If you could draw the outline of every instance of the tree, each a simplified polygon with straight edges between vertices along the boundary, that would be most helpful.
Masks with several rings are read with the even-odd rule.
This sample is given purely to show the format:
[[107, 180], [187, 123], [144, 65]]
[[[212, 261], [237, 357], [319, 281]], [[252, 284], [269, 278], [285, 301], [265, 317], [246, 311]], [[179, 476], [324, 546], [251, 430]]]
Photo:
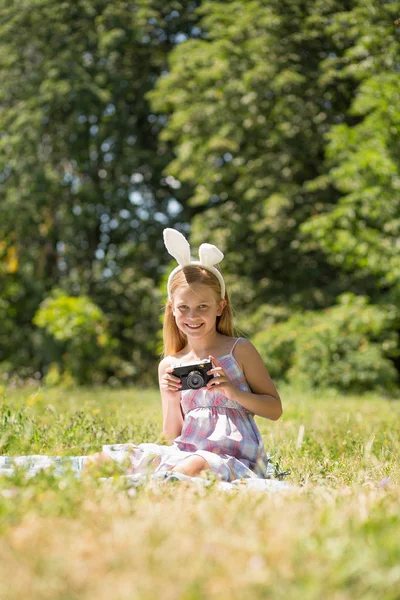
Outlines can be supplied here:
[[170, 221], [171, 206], [181, 210], [180, 197], [186, 193], [173, 178], [161, 174], [170, 157], [169, 149], [157, 139], [162, 120], [152, 113], [145, 95], [165, 68], [168, 52], [184, 37], [190, 35], [198, 18], [193, 11], [199, 2], [146, 0], [111, 3], [104, 0], [83, 0], [55, 3], [50, 0], [25, 0], [1, 4], [0, 70], [2, 82], [0, 93], [0, 236], [4, 261], [14, 252], [17, 268], [11, 273], [7, 267], [0, 274], [9, 327], [14, 331], [23, 331], [25, 351], [19, 359], [5, 339], [0, 340], [0, 360], [27, 366], [33, 371], [45, 366], [44, 355], [39, 350], [42, 340], [30, 324], [38, 306], [54, 287], [63, 289], [67, 294], [88, 295], [110, 318], [112, 335], [122, 338], [121, 351], [123, 359], [132, 361], [133, 348], [137, 373], [147, 373], [149, 357], [154, 361], [154, 348], [149, 340], [158, 326], [159, 296], [156, 288], [160, 272], [159, 252], [163, 252], [161, 229]]
[[303, 230], [311, 235], [326, 254], [330, 262], [347, 272], [372, 278], [375, 284], [374, 301], [393, 301], [398, 304], [400, 297], [400, 254], [399, 250], [400, 222], [400, 85], [399, 75], [400, 40], [399, 2], [356, 2], [352, 12], [336, 15], [330, 27], [333, 36], [339, 38], [343, 49], [340, 55], [328, 59], [324, 64], [325, 78], [334, 84], [351, 78], [358, 86], [349, 111], [356, 121], [352, 124], [339, 124], [333, 127], [327, 137], [327, 173], [323, 179], [315, 181], [315, 187], [322, 190], [327, 182], [338, 190], [340, 197], [335, 206], [310, 219], [303, 225]]
[[325, 158], [326, 134], [334, 123], [355, 121], [348, 112], [355, 84], [346, 80], [340, 83], [324, 80], [320, 64], [337, 51], [337, 44], [328, 27], [335, 14], [347, 9], [347, 3], [337, 1], [308, 3], [296, 1], [204, 2], [199, 10], [205, 39], [189, 40], [175, 49], [170, 56], [170, 73], [161, 79], [150, 96], [154, 109], [168, 113], [169, 119], [160, 137], [175, 148], [175, 160], [167, 167], [174, 177], [192, 186], [194, 191], [189, 204], [204, 208], [193, 220], [193, 238], [199, 242], [209, 235], [226, 253], [225, 269], [230, 273], [240, 274], [237, 280], [231, 279], [235, 300], [252, 312], [259, 303], [272, 302], [294, 307], [320, 307], [332, 304], [336, 296], [345, 290], [369, 292], [372, 283], [368, 277], [356, 281], [328, 262], [320, 247], [303, 234], [301, 225], [311, 217], [335, 205], [340, 194], [333, 184], [327, 184], [322, 195], [309, 184], [326, 173]]
[[331, 1], [307, 3], [298, 0], [231, 2], [204, 2], [198, 11], [202, 16], [200, 26], [206, 33], [202, 40], [188, 40], [170, 54], [170, 74], [160, 80], [150, 96], [155, 110], [167, 112], [169, 119], [161, 137], [175, 148], [175, 158], [168, 168], [174, 176], [194, 187], [190, 203], [205, 209], [193, 219], [193, 239], [199, 242], [211, 237], [226, 253], [225, 266], [232, 286], [235, 301], [249, 313], [240, 323], [249, 334], [266, 327], [265, 323], [283, 321], [293, 311], [333, 306], [342, 292], [348, 291], [385, 305], [398, 300], [399, 262], [398, 242], [399, 234], [399, 2]]

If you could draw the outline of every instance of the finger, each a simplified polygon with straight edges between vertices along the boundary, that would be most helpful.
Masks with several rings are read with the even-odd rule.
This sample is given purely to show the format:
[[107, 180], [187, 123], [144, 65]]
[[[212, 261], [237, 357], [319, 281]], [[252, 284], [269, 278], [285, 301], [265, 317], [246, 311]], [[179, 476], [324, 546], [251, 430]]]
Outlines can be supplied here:
[[214, 365], [217, 366], [221, 366], [221, 364], [218, 359], [211, 355], [209, 355], [209, 360], [211, 360]]
[[172, 392], [176, 392], [181, 391], [181, 386], [176, 386], [172, 384], [167, 384], [169, 385], [164, 386], [166, 390]]
[[219, 385], [228, 381], [227, 377], [223, 375], [219, 376], [220, 375], [217, 375], [211, 379], [208, 383], [210, 385]]
[[213, 374], [217, 374], [224, 373], [224, 369], [223, 371], [222, 367], [218, 367], [211, 369], [206, 373], [209, 375]]
[[170, 386], [177, 387], [181, 387], [182, 384], [180, 379], [176, 378], [170, 379], [169, 376], [164, 376], [162, 380], [162, 384], [166, 387], [168, 388]]
[[207, 386], [208, 389], [222, 385], [224, 382], [217, 379], [218, 380], [213, 380], [213, 381], [208, 383]]
[[179, 384], [172, 382], [168, 382], [167, 387], [168, 389], [179, 390], [182, 386], [179, 382]]
[[181, 388], [181, 384], [176, 384], [172, 382], [167, 382], [165, 386], [167, 389], [171, 389], [176, 390], [174, 389], [179, 389]]
[[178, 377], [174, 375], [170, 372], [165, 372], [163, 375], [163, 379], [173, 381], [180, 381], [182, 380]]

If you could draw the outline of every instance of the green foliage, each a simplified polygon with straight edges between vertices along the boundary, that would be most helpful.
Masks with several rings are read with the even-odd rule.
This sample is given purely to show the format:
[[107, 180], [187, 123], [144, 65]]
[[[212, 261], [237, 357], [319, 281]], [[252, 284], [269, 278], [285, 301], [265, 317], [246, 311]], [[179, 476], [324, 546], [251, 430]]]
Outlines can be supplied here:
[[373, 389], [377, 389], [394, 392], [398, 383], [397, 372], [391, 360], [398, 355], [398, 335], [394, 332], [399, 320], [399, 315], [394, 306], [378, 306], [368, 304], [367, 298], [345, 295], [340, 298], [338, 305], [320, 312], [309, 312], [294, 315], [285, 322], [274, 325], [254, 336], [253, 340], [260, 352], [273, 378], [286, 380], [294, 385], [308, 389], [329, 387], [345, 392], [367, 392]]
[[[273, 304], [288, 315], [302, 311], [329, 308], [344, 291], [367, 296], [377, 305], [398, 302], [399, 262], [398, 242], [399, 232], [399, 80], [396, 69], [399, 53], [398, 3], [353, 1], [345, 5], [339, 1], [300, 3], [296, 0], [243, 2], [232, 0], [224, 3], [204, 2], [199, 9], [204, 37], [181, 44], [170, 55], [170, 71], [149, 95], [155, 110], [166, 112], [170, 117], [160, 136], [174, 145], [176, 156], [168, 168], [174, 176], [194, 187], [190, 204], [204, 208], [192, 221], [193, 242], [212, 241], [225, 250], [228, 287], [240, 313], [240, 325], [251, 333], [257, 331], [259, 307]], [[363, 343], [357, 339], [352, 350], [327, 351], [330, 358], [345, 353], [353, 371], [369, 372], [369, 365], [375, 363], [375, 379], [388, 388], [394, 380], [393, 364], [378, 360], [380, 351], [371, 346], [364, 354], [358, 352]], [[293, 345], [291, 326], [280, 325], [285, 344], [277, 352], [273, 373], [291, 364], [289, 348]], [[326, 378], [325, 384], [356, 388], [358, 384], [334, 367], [337, 377], [321, 368], [319, 373]], [[315, 353], [320, 357], [333, 342], [325, 336]], [[361, 388], [375, 384], [368, 377]]]
[[42, 302], [41, 306], [34, 319], [34, 323], [39, 327], [43, 328], [55, 338], [60, 341], [83, 344], [89, 339], [91, 343], [95, 338], [99, 346], [103, 346], [107, 343], [107, 339], [105, 331], [104, 316], [101, 310], [87, 297], [70, 297], [58, 293]]
[[[189, 35], [198, 18], [193, 9], [199, 4], [196, 0], [187, 2], [151, 0], [112, 3], [99, 0], [54, 3], [50, 0], [28, 0], [21, 3], [2, 3], [0, 11], [0, 131], [0, 316], [3, 324], [0, 333], [0, 360], [10, 373], [17, 372], [25, 377], [47, 369], [52, 360], [48, 345], [44, 348], [31, 321], [40, 304], [56, 286], [70, 296], [88, 296], [107, 316], [111, 336], [119, 340], [118, 361], [107, 362], [104, 373], [114, 383], [130, 380], [154, 381], [155, 344], [151, 342], [158, 316], [156, 287], [163, 258], [162, 228], [170, 222], [169, 207], [173, 200], [177, 212], [184, 211], [180, 201], [186, 192], [161, 173], [172, 156], [170, 149], [157, 139], [162, 122], [152, 112], [145, 96], [165, 67], [168, 54], [182, 35]], [[16, 346], [8, 343], [11, 336]]]
[[280, 323], [288, 320], [291, 315], [291, 311], [286, 306], [278, 306], [267, 304], [262, 304], [250, 315], [245, 312], [236, 314], [235, 315], [235, 320], [238, 327], [238, 331], [247, 337], [251, 337], [261, 330], [264, 330], [277, 323]]
[[[116, 341], [111, 339], [108, 333], [107, 321], [101, 309], [86, 296], [76, 297], [67, 296], [57, 290], [51, 296], [43, 301], [32, 322], [43, 330], [59, 344], [62, 370], [80, 384], [102, 381], [107, 359], [112, 359], [112, 351], [118, 347]], [[57, 371], [50, 369], [50, 380], [57, 384]]]
[[357, 86], [349, 111], [352, 122], [334, 125], [327, 136], [327, 175], [313, 183], [314, 189], [324, 190], [328, 181], [340, 191], [340, 199], [336, 205], [314, 216], [302, 226], [303, 231], [312, 237], [325, 252], [330, 263], [358, 277], [373, 277], [379, 296], [382, 290], [397, 303], [400, 296], [400, 266], [398, 242], [400, 231], [399, 211], [400, 207], [400, 133], [400, 85], [396, 67], [400, 47], [398, 13], [399, 2], [355, 2], [352, 10], [335, 14], [328, 29], [337, 41], [340, 51], [323, 62], [324, 81], [338, 85], [354, 82]]
[[161, 134], [162, 139], [174, 145], [176, 157], [168, 166], [168, 172], [194, 189], [189, 204], [204, 209], [192, 221], [193, 241], [198, 244], [207, 239], [219, 245], [225, 253], [224, 269], [238, 278], [231, 286], [234, 304], [240, 306], [251, 315], [260, 303], [274, 303], [281, 306], [312, 309], [331, 305], [339, 293], [350, 290], [367, 294], [370, 282], [360, 278], [357, 283], [330, 263], [316, 243], [309, 243], [300, 226], [313, 215], [334, 204], [339, 195], [331, 184], [322, 193], [311, 190], [306, 184], [324, 173], [325, 136], [332, 124], [346, 119], [353, 91], [351, 85], [332, 86], [329, 81], [324, 82], [321, 71], [323, 61], [340, 49], [329, 29], [334, 13], [343, 11], [343, 3], [322, 1], [301, 4], [296, 0], [270, 2], [256, 1], [203, 2], [199, 10], [204, 37], [181, 44], [170, 54], [170, 71], [160, 79], [149, 96], [155, 110], [168, 113], [169, 118]]
[[287, 374], [293, 362], [296, 349], [296, 339], [299, 331], [304, 325], [304, 318], [298, 315], [293, 315], [288, 321], [272, 325], [268, 329], [260, 331], [253, 336], [252, 340], [259, 351], [265, 363], [272, 378], [277, 381], [283, 380], [287, 380]]
[[[55, 3], [49, 0], [4, 3], [0, 10], [0, 319], [0, 368], [5, 377], [16, 372], [25, 378], [48, 371], [55, 353], [60, 366], [61, 342], [49, 337], [46, 342], [31, 322], [41, 302], [57, 287], [70, 297], [87, 296], [105, 315], [110, 339], [119, 340], [105, 364], [102, 377], [110, 383], [155, 382], [159, 345], [157, 339], [167, 257], [162, 241], [162, 228], [172, 224], [190, 235], [193, 246], [210, 240], [225, 252], [224, 271], [240, 328], [252, 335], [265, 323], [277, 323], [299, 312], [329, 308], [343, 292], [369, 297], [374, 305], [398, 303], [400, 296], [399, 225], [399, 2], [322, 0], [307, 3], [296, 0], [230, 0], [222, 3], [205, 0], [126, 0], [116, 3], [97, 0]], [[60, 380], [63, 369], [52, 364], [50, 378]]]
[[360, 275], [372, 275], [380, 288], [391, 289], [396, 298], [400, 298], [400, 263], [398, 243], [400, 232], [400, 177], [399, 170], [400, 152], [400, 85], [398, 75], [390, 73], [372, 77], [362, 84], [351, 111], [363, 120], [353, 127], [343, 125], [333, 128], [329, 136], [328, 158], [331, 164], [331, 179], [343, 195], [333, 211], [315, 217], [304, 224], [303, 230], [313, 236], [328, 255], [330, 261], [348, 271], [355, 271]]

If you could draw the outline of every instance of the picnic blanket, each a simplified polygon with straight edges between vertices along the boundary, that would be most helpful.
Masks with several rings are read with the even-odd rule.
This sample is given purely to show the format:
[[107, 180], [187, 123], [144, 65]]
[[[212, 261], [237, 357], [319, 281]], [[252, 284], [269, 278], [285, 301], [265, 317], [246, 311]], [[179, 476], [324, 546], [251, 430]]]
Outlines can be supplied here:
[[[153, 482], [164, 484], [175, 482], [188, 482], [197, 486], [206, 486], [214, 485], [218, 489], [229, 491], [237, 488], [276, 492], [293, 489], [292, 485], [278, 479], [267, 479], [256, 477], [245, 477], [231, 481], [219, 481], [204, 476], [191, 477], [177, 471], [169, 470], [159, 470], [151, 473], [149, 469], [143, 468], [140, 472], [128, 473], [122, 465], [126, 458], [128, 449], [132, 444], [103, 445], [103, 451], [110, 455], [116, 462], [121, 464], [121, 477], [126, 481], [128, 488], [135, 488]], [[78, 477], [82, 476], [83, 468], [90, 457], [86, 456], [72, 456], [68, 457], [41, 455], [27, 455], [25, 456], [0, 456], [0, 476], [12, 476], [18, 468], [22, 468], [28, 478], [33, 477], [44, 470], [51, 469], [56, 476], [62, 476], [71, 471]]]

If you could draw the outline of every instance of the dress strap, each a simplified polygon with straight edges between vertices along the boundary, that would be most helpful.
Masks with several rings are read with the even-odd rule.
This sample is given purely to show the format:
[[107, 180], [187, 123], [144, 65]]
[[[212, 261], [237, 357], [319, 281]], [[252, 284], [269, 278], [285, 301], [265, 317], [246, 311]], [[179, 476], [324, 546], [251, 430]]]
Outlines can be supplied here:
[[242, 339], [245, 339], [241, 337], [240, 337], [236, 339], [232, 348], [230, 354], [233, 354], [233, 352], [238, 342]]

